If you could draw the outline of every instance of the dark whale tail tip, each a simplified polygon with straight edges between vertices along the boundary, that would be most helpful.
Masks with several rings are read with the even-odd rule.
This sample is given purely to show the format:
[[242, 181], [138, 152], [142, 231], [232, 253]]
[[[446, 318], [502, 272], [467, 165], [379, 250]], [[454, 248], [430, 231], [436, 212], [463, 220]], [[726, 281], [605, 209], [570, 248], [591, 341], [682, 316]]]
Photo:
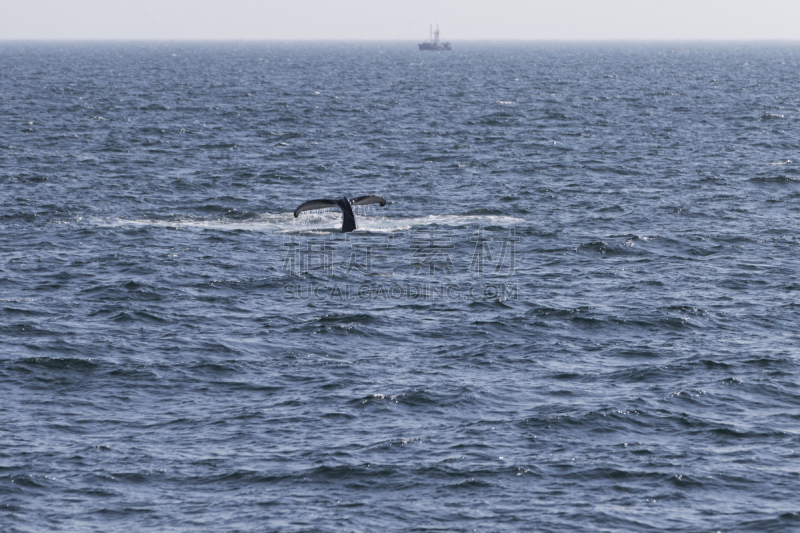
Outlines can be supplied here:
[[352, 205], [363, 205], [378, 204], [382, 207], [386, 205], [386, 198], [376, 195], [367, 195], [349, 199], [345, 196], [339, 199], [320, 199], [307, 201], [299, 206], [294, 212], [294, 217], [297, 218], [300, 212], [310, 210], [323, 209], [333, 207], [338, 207], [342, 210], [343, 216], [342, 233], [354, 231], [357, 227]]

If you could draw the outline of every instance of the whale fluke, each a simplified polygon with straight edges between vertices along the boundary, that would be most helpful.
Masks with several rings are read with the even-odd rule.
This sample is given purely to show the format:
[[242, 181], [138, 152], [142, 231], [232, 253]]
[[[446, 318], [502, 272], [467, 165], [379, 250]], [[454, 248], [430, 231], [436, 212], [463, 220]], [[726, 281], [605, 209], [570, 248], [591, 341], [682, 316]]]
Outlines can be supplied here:
[[379, 204], [383, 207], [386, 203], [386, 199], [377, 195], [367, 195], [349, 199], [345, 196], [339, 199], [318, 199], [305, 202], [298, 207], [294, 212], [294, 217], [297, 218], [300, 212], [310, 210], [323, 209], [331, 207], [338, 207], [342, 210], [343, 216], [342, 233], [354, 231], [357, 227], [355, 216], [351, 206], [354, 205], [360, 205]]
[[297, 218], [300, 212], [308, 210], [324, 209], [331, 207], [337, 207], [338, 203], [334, 200], [330, 199], [318, 199], [308, 201], [300, 205], [294, 212], [294, 217]]
[[366, 205], [378, 203], [382, 207], [384, 207], [386, 203], [386, 198], [376, 195], [368, 195], [354, 198], [350, 200], [351, 205]]

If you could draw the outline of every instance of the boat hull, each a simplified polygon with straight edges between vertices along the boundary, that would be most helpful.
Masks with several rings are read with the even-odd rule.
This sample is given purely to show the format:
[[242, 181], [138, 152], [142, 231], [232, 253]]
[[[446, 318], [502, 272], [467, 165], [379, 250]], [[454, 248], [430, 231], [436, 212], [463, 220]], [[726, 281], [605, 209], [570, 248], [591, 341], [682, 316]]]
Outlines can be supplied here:
[[418, 45], [420, 51], [451, 51], [451, 47], [449, 43], [443, 43], [438, 45], [431, 43], [421, 43]]

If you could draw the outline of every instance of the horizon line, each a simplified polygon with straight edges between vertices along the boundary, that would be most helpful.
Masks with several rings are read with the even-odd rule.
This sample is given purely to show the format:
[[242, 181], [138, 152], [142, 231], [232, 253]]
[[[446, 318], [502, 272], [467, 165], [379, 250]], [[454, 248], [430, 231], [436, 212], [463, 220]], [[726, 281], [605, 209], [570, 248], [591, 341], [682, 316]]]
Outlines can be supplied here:
[[[168, 40], [175, 42], [225, 42], [236, 43], [249, 42], [253, 43], [282, 42], [328, 43], [332, 42], [345, 43], [417, 43], [419, 39], [374, 39], [306, 38], [247, 38], [243, 39], [227, 38], [178, 38], [174, 39], [152, 38], [104, 38], [100, 37], [78, 38], [69, 37], [59, 38], [6, 38], [0, 37], [0, 43], [23, 42], [121, 42], [147, 42], [162, 43]], [[718, 43], [744, 42], [761, 43], [800, 43], [800, 37], [798, 38], [666, 38], [641, 39], [637, 38], [616, 39], [610, 38], [558, 38], [536, 39], [519, 38], [489, 39], [482, 38], [474, 39], [447, 39], [451, 42], [478, 43], [484, 42], [491, 43], [517, 42], [528, 43], [563, 42], [586, 43], [611, 43], [620, 44], [626, 42], [649, 43], [685, 43], [689, 42]]]

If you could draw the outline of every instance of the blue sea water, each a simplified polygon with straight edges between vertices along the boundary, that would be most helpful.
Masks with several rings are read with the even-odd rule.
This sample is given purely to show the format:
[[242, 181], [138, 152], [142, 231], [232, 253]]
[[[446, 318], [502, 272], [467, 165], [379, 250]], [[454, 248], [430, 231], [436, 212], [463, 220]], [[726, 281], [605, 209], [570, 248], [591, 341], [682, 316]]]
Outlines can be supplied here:
[[[642, 44], [454, 43], [452, 53], [419, 53], [414, 43], [2, 43], [0, 47], [0, 525], [1, 531], [784, 531], [800, 529], [800, 303], [800, 207], [800, 44]], [[304, 200], [382, 194], [388, 205], [358, 208], [359, 231], [342, 235], [337, 211], [291, 214]]]

